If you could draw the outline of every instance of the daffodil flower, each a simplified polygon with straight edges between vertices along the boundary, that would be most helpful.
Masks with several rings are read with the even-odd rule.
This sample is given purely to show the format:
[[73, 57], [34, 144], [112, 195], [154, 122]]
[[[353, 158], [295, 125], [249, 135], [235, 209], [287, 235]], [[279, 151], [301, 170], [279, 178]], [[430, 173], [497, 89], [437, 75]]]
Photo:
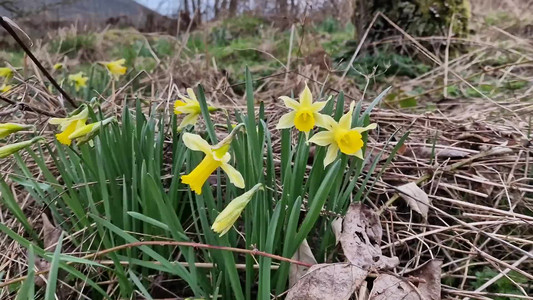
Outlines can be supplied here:
[[44, 139], [45, 138], [39, 136], [30, 140], [11, 144], [0, 147], [0, 158], [4, 158], [13, 154], [24, 148], [25, 148], [37, 142], [43, 141]]
[[190, 133], [185, 133], [183, 136], [183, 141], [186, 147], [194, 151], [202, 151], [206, 155], [199, 165], [190, 173], [181, 177], [182, 183], [189, 185], [191, 189], [199, 195], [202, 193], [202, 187], [210, 175], [219, 167], [228, 175], [230, 182], [239, 188], [244, 188], [245, 186], [244, 180], [241, 174], [232, 166], [228, 163], [232, 156], [228, 152], [232, 138], [239, 126], [237, 126], [228, 137], [215, 146], [210, 145], [198, 135]]
[[[188, 125], [195, 125], [201, 113], [201, 108], [193, 89], [189, 88], [187, 90], [188, 97], [180, 94], [180, 100], [175, 101], [174, 106], [174, 112], [176, 115], [183, 114], [187, 114], [182, 121], [178, 127], [179, 132]], [[218, 108], [212, 106], [208, 106], [209, 113], [214, 111]]]
[[80, 73], [73, 74], [68, 76], [68, 80], [74, 83], [75, 87], [75, 90], [78, 91], [83, 87], [86, 87], [86, 83], [89, 78], [85, 76], [83, 72], [78, 72]]
[[8, 79], [12, 77], [13, 75], [13, 70], [11, 68], [7, 67], [1, 67], [0, 70], [0, 77], [8, 78]]
[[317, 102], [313, 103], [313, 97], [310, 90], [306, 84], [304, 89], [299, 96], [299, 102], [289, 97], [285, 96], [279, 98], [284, 101], [285, 106], [293, 110], [294, 111], [284, 114], [280, 119], [276, 128], [281, 129], [293, 127], [306, 134], [308, 138], [309, 131], [314, 128], [315, 125], [321, 125], [321, 114], [318, 113], [326, 104], [326, 102]]
[[125, 74], [128, 68], [124, 66], [124, 65], [126, 61], [125, 59], [120, 59], [115, 61], [107, 62], [102, 63], [107, 69], [114, 78], [116, 80], [118, 80], [120, 76]]
[[64, 68], [64, 64], [62, 63], [56, 63], [55, 65], [54, 63], [53, 69], [56, 70], [60, 70]]
[[228, 232], [239, 217], [246, 206], [251, 200], [254, 194], [259, 190], [263, 190], [263, 185], [260, 183], [258, 183], [248, 191], [236, 198], [231, 201], [217, 217], [214, 222], [211, 228], [215, 232], [221, 234], [218, 236], [222, 236]]
[[328, 146], [327, 152], [324, 161], [324, 167], [325, 167], [334, 161], [338, 154], [339, 150], [344, 154], [358, 157], [358, 158], [363, 159], [362, 148], [364, 144], [362, 137], [363, 132], [376, 128], [377, 124], [373, 123], [365, 127], [359, 127], [351, 128], [353, 110], [356, 102], [352, 102], [348, 113], [344, 114], [338, 122], [337, 122], [330, 116], [323, 115], [323, 123], [322, 127], [326, 129], [326, 131], [322, 131], [315, 134], [309, 140], [309, 142], [321, 146]]
[[69, 137], [74, 131], [84, 126], [85, 125], [89, 115], [88, 107], [85, 106], [79, 113], [70, 117], [64, 118], [51, 118], [48, 123], [54, 125], [59, 125], [59, 128], [62, 132], [56, 135], [57, 140], [61, 143], [65, 145], [70, 146], [72, 141]]
[[5, 93], [11, 90], [12, 89], [12, 85], [8, 85], [4, 84], [1, 86], [0, 87], [0, 91], [1, 93]]
[[91, 140], [99, 131], [102, 127], [114, 121], [116, 121], [116, 117], [109, 117], [109, 118], [96, 122], [85, 125], [78, 128], [68, 136], [68, 139], [72, 140], [76, 139], [78, 144], [80, 144]]
[[13, 123], [3, 123], [5, 124], [0, 124], [0, 139], [2, 139], [13, 133], [26, 129], [28, 129], [33, 127], [33, 125], [29, 125]]

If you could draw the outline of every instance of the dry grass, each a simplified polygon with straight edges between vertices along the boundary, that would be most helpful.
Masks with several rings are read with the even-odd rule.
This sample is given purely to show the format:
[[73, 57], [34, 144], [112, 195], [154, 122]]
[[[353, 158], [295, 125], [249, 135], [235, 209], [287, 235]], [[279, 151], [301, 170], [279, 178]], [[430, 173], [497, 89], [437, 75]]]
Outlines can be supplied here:
[[[519, 91], [499, 90], [474, 98], [456, 97], [452, 99], [441, 98], [446, 86], [455, 84], [463, 89], [489, 82], [498, 88], [510, 80], [533, 82], [533, 41], [523, 26], [483, 26], [480, 1], [474, 1], [476, 34], [466, 40], [449, 40], [472, 46], [470, 51], [447, 61], [437, 61], [435, 69], [417, 78], [408, 80], [399, 78], [392, 81], [393, 89], [408, 91], [423, 86], [425, 91], [417, 96], [418, 108], [407, 110], [396, 109], [392, 103], [385, 103], [373, 113], [373, 121], [380, 125], [372, 135], [367, 159], [373, 160], [382, 149], [387, 154], [396, 140], [385, 143], [394, 133], [398, 139], [406, 131], [411, 132], [406, 144], [367, 196], [366, 202], [382, 212], [381, 220], [386, 233], [382, 248], [386, 254], [401, 257], [401, 267], [394, 271], [400, 274], [417, 268], [429, 259], [440, 257], [443, 261], [443, 298], [491, 299], [497, 296], [512, 297], [488, 292], [489, 287], [499, 278], [508, 277], [522, 294], [511, 296], [520, 299], [532, 299], [533, 264], [533, 143], [531, 139], [533, 107], [533, 86]], [[223, 74], [202, 54], [185, 61], [178, 56], [161, 62], [153, 74], [139, 73], [140, 89], [134, 90], [128, 83], [119, 88], [112, 104], [111, 98], [103, 99], [108, 109], [119, 111], [126, 98], [131, 101], [132, 95], [141, 94], [159, 109], [169, 111], [179, 89], [200, 83], [204, 86], [211, 101], [230, 110], [243, 106], [245, 102]], [[276, 101], [277, 97], [298, 90], [305, 81], [309, 81], [314, 92], [327, 89], [327, 94], [343, 90], [348, 99], [370, 99], [350, 79], [340, 80], [341, 73], [326, 69], [318, 63], [307, 64], [297, 57], [291, 70], [282, 69], [275, 75], [259, 80], [255, 91], [256, 99], [265, 103], [269, 124], [274, 125], [283, 111], [282, 105]], [[36, 123], [45, 135], [51, 135], [45, 113], [61, 115], [65, 113], [56, 96], [47, 90], [41, 78], [35, 77], [25, 80], [18, 76], [20, 83], [11, 93], [19, 104], [2, 104], [0, 120]], [[4, 235], [0, 233], [0, 271], [5, 279], [18, 277], [26, 267], [25, 251]], [[416, 181], [431, 199], [428, 218], [424, 219], [412, 211], [397, 193], [396, 186]], [[530, 1], [499, 1], [492, 1], [485, 7], [506, 8], [520, 20], [527, 22], [526, 8]], [[12, 189], [24, 211], [39, 228], [41, 212], [32, 206], [32, 198], [13, 185]], [[497, 271], [497, 276], [477, 289], [472, 286], [476, 279], [475, 270], [481, 270], [485, 266]], [[0, 206], [0, 221], [22, 235], [24, 230], [5, 209]], [[397, 38], [386, 41], [415, 49], [417, 39], [411, 39], [399, 32]], [[510, 271], [518, 273], [529, 280], [529, 284], [513, 282]], [[0, 165], [1, 174], [11, 173], [12, 162], [5, 160]], [[497, 67], [490, 67], [490, 62], [504, 55], [510, 60]], [[417, 53], [434, 60], [432, 52], [419, 49]], [[188, 51], [177, 40], [177, 53]], [[448, 37], [432, 37], [435, 43], [445, 41]], [[373, 94], [382, 88], [375, 85], [367, 94]], [[435, 108], [429, 112], [425, 110], [430, 103]], [[142, 90], [150, 86], [150, 95]], [[4, 299], [5, 291], [0, 291], [0, 298]], [[384, 163], [383, 158], [378, 164], [378, 169]]]

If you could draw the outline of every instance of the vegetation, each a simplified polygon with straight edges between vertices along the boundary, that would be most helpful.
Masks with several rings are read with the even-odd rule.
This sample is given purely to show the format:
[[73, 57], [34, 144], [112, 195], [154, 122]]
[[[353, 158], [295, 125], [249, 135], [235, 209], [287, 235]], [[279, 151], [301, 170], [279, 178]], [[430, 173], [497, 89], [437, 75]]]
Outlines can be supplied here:
[[[131, 28], [109, 28], [104, 31], [83, 31], [74, 27], [56, 31], [30, 49], [61, 88], [53, 86], [20, 48], [1, 50], [0, 138], [0, 299], [151, 299], [174, 298], [205, 299], [376, 299], [386, 296], [390, 299], [432, 299], [460, 297], [506, 299], [531, 299], [533, 260], [531, 255], [533, 172], [531, 165], [532, 92], [531, 49], [523, 36], [526, 17], [485, 11], [473, 0], [472, 20], [476, 35], [468, 38], [461, 32], [434, 45], [398, 23], [410, 34], [389, 42], [368, 39], [358, 51], [354, 26], [337, 17], [321, 17], [329, 11], [309, 11], [306, 18], [285, 27], [274, 18], [249, 14], [213, 21], [180, 35], [146, 34]], [[63, 95], [74, 98], [74, 106]]]

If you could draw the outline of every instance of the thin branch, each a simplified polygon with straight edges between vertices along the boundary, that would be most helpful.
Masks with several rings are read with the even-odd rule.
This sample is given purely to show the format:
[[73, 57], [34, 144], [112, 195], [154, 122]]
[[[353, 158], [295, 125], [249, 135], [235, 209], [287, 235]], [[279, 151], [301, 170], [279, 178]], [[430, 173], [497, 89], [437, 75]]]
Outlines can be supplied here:
[[0, 100], [8, 103], [17, 107], [19, 107], [24, 110], [24, 109], [40, 114], [50, 117], [61, 117], [63, 116], [35, 107], [30, 105], [26, 103], [14, 101], [1, 95], [0, 96]]
[[[313, 265], [304, 262], [291, 259], [261, 251], [254, 249], [252, 250], [222, 246], [220, 246], [190, 242], [168, 241], [143, 241], [141, 242], [137, 242], [121, 245], [83, 256], [82, 259], [92, 259], [110, 253], [129, 248], [149, 245], [166, 246], [192, 247], [195, 248], [203, 248], [215, 250], [228, 251], [252, 255], [252, 256], [257, 255], [291, 263], [307, 267], [311, 267]], [[21, 281], [25, 280], [27, 276], [22, 276], [12, 280], [0, 283], [0, 288], [2, 288]], [[38, 272], [34, 275], [40, 275], [48, 273], [51, 270], [49, 269]]]
[[13, 29], [9, 23], [4, 20], [4, 17], [0, 17], [0, 24], [15, 40], [21, 47], [24, 51], [31, 59], [40, 70], [47, 78], [52, 84], [62, 95], [71, 105], [77, 108], [79, 106], [75, 102], [61, 87], [57, 82], [43, 66], [21, 39]]

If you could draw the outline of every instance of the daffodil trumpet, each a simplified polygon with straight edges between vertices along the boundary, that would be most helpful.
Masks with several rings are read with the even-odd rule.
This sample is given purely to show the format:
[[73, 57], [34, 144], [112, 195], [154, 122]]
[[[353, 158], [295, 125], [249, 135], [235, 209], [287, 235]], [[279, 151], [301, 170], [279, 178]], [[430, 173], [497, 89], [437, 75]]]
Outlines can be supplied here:
[[118, 81], [119, 77], [125, 74], [128, 68], [124, 66], [124, 65], [126, 61], [125, 59], [114, 60], [116, 61], [106, 62], [100, 62], [100, 64], [104, 65], [113, 78]]
[[44, 138], [40, 136], [36, 137], [33, 138], [33, 139], [16, 143], [10, 144], [0, 147], [0, 158], [4, 158], [9, 156], [35, 143], [42, 141], [44, 141]]
[[2, 123], [4, 124], [0, 124], [0, 139], [2, 139], [8, 136], [13, 133], [15, 133], [22, 130], [27, 129], [33, 128], [33, 125], [20, 124], [14, 123]]
[[186, 147], [194, 151], [201, 151], [206, 155], [197, 167], [195, 168], [188, 174], [181, 177], [182, 183], [189, 185], [192, 191], [199, 195], [202, 193], [202, 189], [206, 181], [215, 170], [220, 167], [228, 176], [230, 182], [239, 188], [244, 188], [245, 186], [244, 180], [239, 171], [229, 164], [231, 157], [230, 153], [228, 153], [232, 139], [236, 133], [241, 127], [242, 127], [241, 123], [224, 139], [216, 145], [212, 146], [198, 135], [190, 133], [183, 133], [183, 141]]
[[69, 81], [73, 83], [74, 83], [75, 89], [78, 92], [81, 88], [86, 87], [87, 84], [85, 83], [87, 82], [89, 78], [85, 76], [83, 72], [79, 72], [79, 73], [69, 75], [68, 78]]
[[352, 118], [355, 102], [352, 102], [350, 106], [349, 112], [343, 115], [337, 123], [331, 116], [323, 115], [321, 127], [327, 129], [313, 135], [308, 142], [321, 146], [328, 146], [328, 147], [324, 161], [324, 168], [331, 163], [337, 158], [339, 151], [347, 155], [354, 156], [363, 159], [362, 149], [364, 145], [364, 142], [362, 138], [362, 133], [377, 127], [377, 124], [373, 123], [365, 127], [359, 127], [351, 128]]
[[242, 212], [258, 190], [264, 190], [262, 183], [258, 183], [248, 191], [236, 198], [231, 201], [216, 218], [211, 228], [214, 232], [219, 233], [219, 236], [222, 236], [228, 232], [233, 226], [236, 221], [240, 216]]
[[278, 129], [282, 129], [294, 127], [298, 130], [305, 133], [307, 139], [308, 138], [310, 130], [316, 126], [320, 126], [321, 124], [322, 115], [318, 112], [323, 109], [327, 102], [317, 102], [313, 103], [313, 97], [309, 88], [306, 84], [304, 89], [299, 96], [299, 102], [289, 97], [285, 96], [280, 97], [280, 98], [288, 108], [292, 109], [292, 111], [283, 115], [280, 119], [276, 127]]
[[[174, 113], [177, 115], [184, 114], [186, 115], [178, 127], [178, 132], [188, 125], [195, 125], [201, 113], [201, 109], [200, 104], [192, 88], [187, 88], [187, 97], [179, 93], [180, 100], [176, 100], [174, 103]], [[215, 111], [218, 109], [213, 106], [208, 106], [208, 110], [210, 113]]]
[[8, 79], [12, 77], [13, 77], [13, 70], [11, 68], [7, 67], [0, 67], [0, 77], [4, 77], [4, 78]]
[[86, 105], [82, 105], [79, 109], [74, 112], [78, 112], [70, 117], [64, 118], [52, 118], [49, 120], [49, 124], [58, 125], [61, 132], [62, 133], [56, 134], [57, 140], [61, 143], [65, 145], [70, 146], [73, 140], [68, 137], [75, 131], [85, 125], [89, 115], [89, 110]]

